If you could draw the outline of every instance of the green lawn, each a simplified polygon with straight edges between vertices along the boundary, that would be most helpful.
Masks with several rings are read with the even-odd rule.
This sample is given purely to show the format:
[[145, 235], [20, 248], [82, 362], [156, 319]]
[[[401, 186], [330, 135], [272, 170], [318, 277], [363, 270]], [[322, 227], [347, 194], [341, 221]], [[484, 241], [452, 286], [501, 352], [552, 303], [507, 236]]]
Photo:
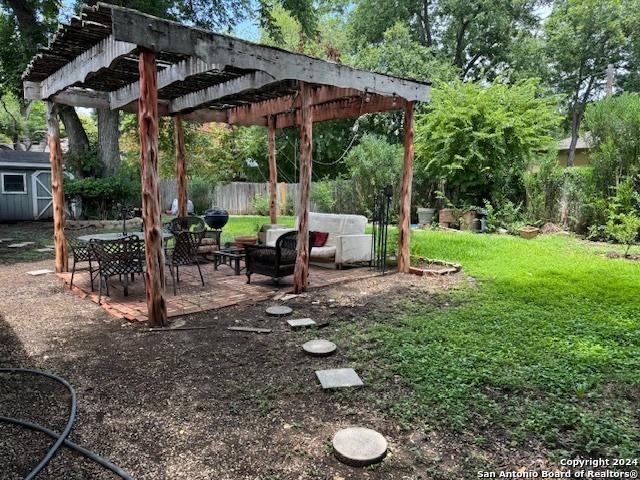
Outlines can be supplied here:
[[381, 376], [398, 375], [410, 385], [413, 394], [386, 407], [405, 421], [422, 421], [441, 432], [470, 438], [478, 447], [499, 441], [519, 450], [540, 443], [560, 459], [580, 455], [608, 457], [640, 457], [640, 262], [605, 258], [596, 254], [604, 248], [562, 236], [543, 236], [529, 241], [510, 236], [418, 231], [411, 236], [413, 254], [461, 262], [465, 273], [476, 281], [466, 281], [452, 293], [402, 306], [396, 318], [376, 319], [364, 328], [345, 327], [355, 343], [354, 361], [380, 356], [388, 361]]

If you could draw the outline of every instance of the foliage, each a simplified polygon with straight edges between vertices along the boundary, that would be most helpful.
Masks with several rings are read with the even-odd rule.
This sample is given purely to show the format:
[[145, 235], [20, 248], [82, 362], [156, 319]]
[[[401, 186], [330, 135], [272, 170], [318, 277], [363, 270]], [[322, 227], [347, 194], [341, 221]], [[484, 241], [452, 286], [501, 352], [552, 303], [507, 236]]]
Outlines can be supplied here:
[[198, 176], [191, 176], [188, 181], [188, 198], [194, 203], [194, 209], [196, 214], [202, 214], [206, 210], [211, 207], [211, 197], [212, 185], [208, 179]]
[[27, 108], [23, 109], [18, 98], [14, 94], [9, 91], [0, 97], [0, 134], [3, 143], [9, 143], [15, 145], [19, 144], [27, 150], [34, 144], [46, 141], [47, 128], [46, 127], [45, 110], [43, 102], [34, 102]]
[[324, 213], [329, 213], [333, 212], [333, 209], [336, 204], [335, 191], [331, 182], [329, 180], [313, 182], [311, 186], [311, 199], [316, 211]]
[[114, 218], [114, 211], [118, 204], [141, 205], [139, 176], [135, 175], [125, 167], [121, 167], [113, 176], [102, 178], [90, 177], [65, 180], [64, 185], [65, 198], [70, 199], [80, 199], [84, 216], [96, 218]]
[[540, 88], [536, 80], [524, 80], [510, 86], [497, 80], [486, 86], [474, 82], [464, 83], [458, 81], [439, 85], [432, 92], [432, 101], [426, 114], [418, 116], [416, 124], [416, 151], [417, 169], [419, 173], [435, 180], [447, 181], [447, 195], [455, 201], [476, 205], [482, 199], [506, 198], [515, 201], [523, 197], [524, 188], [521, 174], [526, 168], [534, 153], [552, 146], [552, 133], [559, 121], [555, 97], [540, 97]]
[[627, 257], [631, 245], [635, 243], [640, 233], [640, 217], [635, 213], [620, 213], [611, 215], [606, 225], [606, 232], [618, 242], [626, 246], [625, 255]]
[[263, 194], [256, 194], [252, 200], [252, 205], [257, 215], [264, 216], [268, 216], [270, 212], [270, 198], [268, 192]]
[[557, 152], [552, 150], [547, 154], [533, 161], [530, 169], [523, 173], [524, 184], [526, 191], [526, 217], [530, 223], [535, 223], [535, 221], [552, 222], [558, 221], [558, 204], [560, 200], [562, 191], [564, 170], [559, 164], [557, 160]]
[[357, 213], [362, 213], [370, 216], [373, 205], [375, 195], [383, 188], [387, 186], [394, 186], [396, 199], [399, 193], [403, 154], [401, 146], [388, 143], [383, 137], [365, 133], [360, 140], [359, 144], [351, 149], [345, 158], [345, 162], [349, 170], [349, 176], [357, 201]]
[[505, 229], [512, 234], [517, 234], [518, 229], [524, 225], [522, 210], [522, 205], [517, 205], [506, 199], [504, 202], [495, 206], [486, 200], [484, 207], [487, 213], [486, 218], [488, 232], [495, 232], [501, 229]]
[[606, 98], [590, 104], [586, 111], [584, 127], [589, 133], [592, 146], [590, 154], [590, 163], [594, 169], [594, 180], [598, 191], [605, 197], [611, 193], [610, 189], [615, 187], [626, 177], [640, 174], [640, 94], [623, 93], [619, 96]]
[[[398, 307], [406, 313], [395, 320], [384, 315], [366, 319], [357, 325], [345, 325], [339, 333], [341, 339], [351, 338], [351, 360], [361, 365], [370, 358], [387, 359], [379, 374], [383, 379], [398, 376], [412, 387], [412, 392], [382, 403], [384, 410], [410, 425], [428, 423], [440, 436], [463, 441], [475, 449], [479, 443], [489, 450], [504, 443], [519, 451], [539, 451], [541, 445], [561, 458], [638, 457], [640, 437], [635, 398], [627, 394], [640, 386], [640, 327], [640, 306], [636, 300], [640, 264], [598, 256], [593, 247], [571, 237], [542, 235], [532, 241], [506, 236], [423, 231], [412, 231], [412, 254], [462, 263], [466, 273], [475, 279], [472, 286], [461, 285], [451, 292], [414, 298]], [[474, 464], [461, 465], [455, 472], [447, 465], [440, 478], [474, 478], [478, 472]]]

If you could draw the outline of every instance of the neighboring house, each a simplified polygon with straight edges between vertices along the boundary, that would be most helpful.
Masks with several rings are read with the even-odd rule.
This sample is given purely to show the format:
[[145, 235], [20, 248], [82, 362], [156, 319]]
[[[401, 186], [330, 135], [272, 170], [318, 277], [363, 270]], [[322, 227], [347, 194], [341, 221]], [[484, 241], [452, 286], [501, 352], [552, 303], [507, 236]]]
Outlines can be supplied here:
[[[585, 166], [589, 164], [589, 154], [591, 139], [590, 135], [587, 133], [583, 136], [578, 138], [576, 148], [574, 166]], [[569, 153], [569, 148], [571, 140], [571, 136], [558, 142], [558, 161], [560, 165], [566, 167]]]
[[19, 151], [0, 149], [0, 222], [47, 219], [52, 218], [51, 171], [48, 153], [41, 152]]

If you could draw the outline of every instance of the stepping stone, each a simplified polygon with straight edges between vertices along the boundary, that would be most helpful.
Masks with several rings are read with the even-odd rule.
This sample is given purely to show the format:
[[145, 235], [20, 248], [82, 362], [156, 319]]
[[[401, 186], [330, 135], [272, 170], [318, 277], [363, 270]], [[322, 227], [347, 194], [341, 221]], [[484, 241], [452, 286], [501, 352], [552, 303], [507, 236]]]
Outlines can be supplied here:
[[0, 243], [4, 243], [13, 241], [15, 239], [11, 238], [2, 238], [4, 239], [0, 239]]
[[53, 270], [45, 269], [40, 269], [42, 270], [38, 270], [26, 272], [28, 275], [35, 276], [39, 276], [47, 274], [54, 273], [54, 271]]
[[287, 320], [287, 322], [293, 330], [294, 329], [300, 329], [315, 326], [317, 325], [315, 321], [314, 321], [310, 318], [303, 318], [299, 319], [295, 319]]
[[234, 331], [248, 332], [257, 333], [262, 333], [266, 334], [272, 332], [272, 329], [267, 328], [251, 327], [227, 327], [227, 330]]
[[15, 243], [7, 246], [9, 248], [22, 248], [28, 245], [27, 243]]
[[293, 310], [290, 307], [286, 306], [271, 306], [266, 309], [266, 311], [267, 315], [274, 316], [278, 316], [278, 317], [287, 315], [291, 314]]
[[321, 357], [328, 356], [332, 354], [336, 351], [337, 347], [334, 343], [327, 340], [321, 339], [316, 339], [306, 342], [302, 347], [304, 352], [311, 356]]
[[39, 248], [41, 249], [37, 249], [34, 251], [42, 253], [45, 252], [50, 252], [48, 253], [52, 252], [52, 250], [48, 248]]
[[333, 438], [332, 443], [335, 455], [338, 460], [348, 465], [356, 467], [363, 467], [380, 462], [386, 455], [388, 446], [385, 438], [379, 433], [371, 429], [360, 427], [352, 427], [338, 431]]
[[172, 322], [169, 328], [180, 328], [185, 326], [186, 325], [186, 321], [183, 319], [178, 319]]
[[357, 373], [351, 368], [343, 368], [341, 369], [336, 369], [320, 370], [315, 372], [317, 377], [320, 382], [323, 389], [332, 389], [354, 387], [360, 387], [364, 385]]

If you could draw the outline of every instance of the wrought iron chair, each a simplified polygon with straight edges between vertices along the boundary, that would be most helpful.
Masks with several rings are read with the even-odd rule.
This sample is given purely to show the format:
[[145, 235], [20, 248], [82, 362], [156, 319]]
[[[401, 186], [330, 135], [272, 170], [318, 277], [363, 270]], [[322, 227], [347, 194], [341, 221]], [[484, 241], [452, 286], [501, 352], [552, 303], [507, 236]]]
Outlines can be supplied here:
[[198, 258], [198, 249], [205, 233], [204, 229], [197, 231], [181, 231], [174, 234], [174, 244], [172, 248], [167, 249], [165, 253], [166, 257], [166, 265], [169, 267], [172, 278], [174, 295], [176, 295], [176, 285], [179, 281], [179, 267], [196, 264], [201, 280], [204, 287], [204, 281]]
[[[250, 284], [251, 279], [251, 275], [255, 273], [271, 277], [277, 283], [284, 277], [294, 274], [297, 252], [297, 231], [291, 231], [279, 237], [276, 242], [275, 247], [263, 245], [248, 245], [245, 247], [246, 257], [246, 266], [247, 284]], [[313, 235], [310, 231], [309, 240], [309, 252], [311, 248]]]
[[144, 250], [144, 241], [140, 239], [137, 236], [134, 235], [115, 240], [92, 240], [90, 244], [94, 254], [98, 261], [100, 282], [99, 289], [99, 305], [101, 301], [102, 287], [103, 279], [106, 286], [106, 292], [109, 297], [109, 288], [108, 279], [113, 276], [117, 275], [124, 278], [125, 283], [124, 290], [125, 297], [128, 295], [128, 290], [129, 274], [133, 278], [134, 274], [143, 274], [145, 265]]
[[205, 223], [203, 219], [199, 217], [195, 216], [186, 216], [184, 217], [177, 217], [173, 219], [165, 225], [165, 228], [171, 233], [175, 235], [180, 232], [187, 231], [196, 231], [205, 230]]
[[69, 228], [65, 229], [65, 237], [67, 241], [67, 245], [71, 249], [73, 257], [72, 273], [70, 283], [70, 289], [72, 289], [77, 263], [88, 262], [90, 277], [91, 291], [94, 291], [94, 280], [97, 275], [98, 269], [97, 267], [94, 271], [93, 262], [98, 263], [89, 244], [89, 242], [78, 240], [78, 236], [90, 234], [94, 232], [94, 230], [83, 227], [85, 228]]

